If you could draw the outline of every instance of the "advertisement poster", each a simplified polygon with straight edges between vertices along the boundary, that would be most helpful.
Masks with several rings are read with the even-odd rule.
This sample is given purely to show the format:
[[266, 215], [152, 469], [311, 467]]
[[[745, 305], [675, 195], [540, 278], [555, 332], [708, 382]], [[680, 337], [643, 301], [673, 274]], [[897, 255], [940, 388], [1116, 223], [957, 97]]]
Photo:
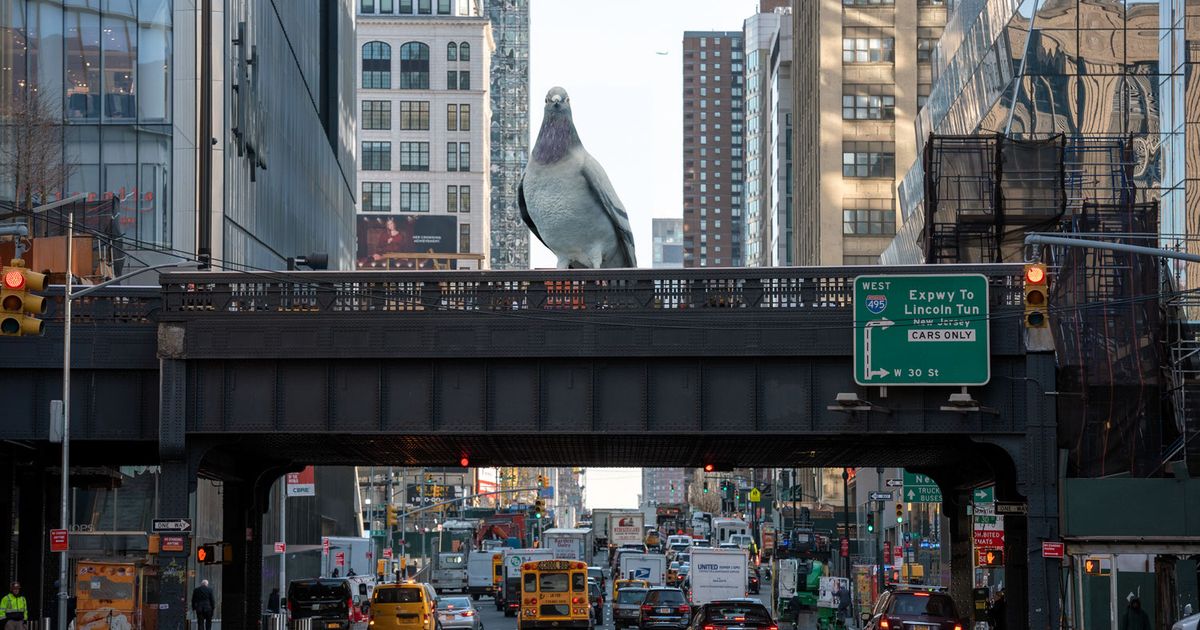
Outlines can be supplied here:
[[451, 268], [455, 267], [455, 261], [446, 259], [438, 260], [435, 254], [455, 254], [457, 250], [457, 218], [452, 216], [379, 215], [360, 214], [357, 218], [357, 270], [407, 269], [433, 269], [437, 263], [450, 263]]
[[308, 497], [315, 496], [315, 474], [313, 466], [309, 466], [300, 472], [288, 473], [286, 481], [288, 497]]

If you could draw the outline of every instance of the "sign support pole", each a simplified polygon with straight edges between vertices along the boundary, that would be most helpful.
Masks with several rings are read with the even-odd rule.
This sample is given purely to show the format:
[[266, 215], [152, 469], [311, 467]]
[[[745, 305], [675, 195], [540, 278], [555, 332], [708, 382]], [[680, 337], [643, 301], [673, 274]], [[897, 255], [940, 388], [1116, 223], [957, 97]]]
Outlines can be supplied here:
[[[885, 589], [884, 570], [884, 563], [882, 553], [882, 547], [883, 513], [881, 501], [876, 501], [873, 507], [876, 511], [876, 545], [877, 575], [878, 591], [881, 595]], [[876, 467], [878, 488], [883, 486], [883, 476], [884, 468]]]

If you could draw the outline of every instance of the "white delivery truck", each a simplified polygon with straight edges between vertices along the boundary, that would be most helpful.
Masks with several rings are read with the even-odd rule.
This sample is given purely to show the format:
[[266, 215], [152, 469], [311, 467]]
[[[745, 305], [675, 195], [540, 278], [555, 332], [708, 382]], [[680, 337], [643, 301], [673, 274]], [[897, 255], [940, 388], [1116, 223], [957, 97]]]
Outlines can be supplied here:
[[661, 554], [637, 553], [625, 553], [620, 557], [619, 577], [614, 579], [636, 579], [648, 581], [651, 586], [661, 586], [665, 584], [667, 564], [665, 555]]
[[493, 572], [494, 558], [502, 554], [501, 550], [473, 550], [468, 554], [467, 563], [467, 592], [477, 601], [481, 596], [494, 594], [494, 583]]
[[535, 549], [517, 549], [507, 548], [503, 550], [504, 581], [501, 591], [496, 594], [496, 605], [498, 610], [503, 610], [506, 616], [516, 616], [520, 606], [521, 568], [525, 562], [554, 559], [553, 550], [541, 548]]
[[443, 552], [435, 555], [433, 565], [430, 582], [436, 592], [441, 593], [449, 592], [466, 593], [468, 588], [467, 567], [467, 554], [460, 552]]
[[694, 547], [691, 552], [691, 565], [689, 577], [693, 605], [698, 606], [716, 600], [747, 597], [748, 577], [748, 555], [744, 550]]
[[553, 551], [555, 559], [579, 560], [591, 564], [594, 546], [591, 528], [552, 528], [543, 531], [541, 547]]
[[608, 543], [610, 547], [620, 547], [624, 545], [643, 545], [645, 535], [643, 528], [645, 521], [645, 515], [639, 511], [620, 511], [612, 513], [609, 517]]
[[724, 518], [714, 518], [712, 521], [712, 536], [713, 546], [731, 542], [730, 537], [734, 535], [749, 535], [751, 530], [749, 525], [745, 521], [740, 519]]

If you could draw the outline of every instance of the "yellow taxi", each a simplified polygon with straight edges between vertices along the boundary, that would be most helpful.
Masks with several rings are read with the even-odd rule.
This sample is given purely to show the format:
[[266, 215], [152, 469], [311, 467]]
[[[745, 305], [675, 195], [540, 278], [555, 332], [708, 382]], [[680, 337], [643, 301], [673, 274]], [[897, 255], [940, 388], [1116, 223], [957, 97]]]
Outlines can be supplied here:
[[395, 584], [380, 584], [375, 587], [370, 606], [369, 627], [374, 630], [437, 630], [436, 606], [437, 596], [432, 587], [423, 583], [410, 582]]
[[650, 584], [647, 580], [633, 579], [619, 579], [614, 581], [613, 595], [614, 601], [616, 597], [618, 590], [622, 588], [649, 588]]

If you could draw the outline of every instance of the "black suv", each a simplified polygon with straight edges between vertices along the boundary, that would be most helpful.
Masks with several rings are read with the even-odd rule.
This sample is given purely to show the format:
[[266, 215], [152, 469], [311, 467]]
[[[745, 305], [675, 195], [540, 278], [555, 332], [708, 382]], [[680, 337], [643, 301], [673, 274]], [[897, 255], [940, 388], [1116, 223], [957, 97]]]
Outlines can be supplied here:
[[953, 600], [946, 593], [934, 590], [909, 587], [899, 587], [893, 590], [885, 591], [876, 603], [872, 612], [862, 612], [863, 630], [895, 630], [899, 628], [920, 627], [924, 630], [963, 630], [967, 624], [958, 616]]
[[681, 629], [687, 627], [691, 613], [691, 608], [682, 590], [678, 588], [662, 587], [657, 587], [649, 589], [641, 606], [639, 625], [640, 630], [647, 630], [653, 628], [672, 628]]
[[700, 606], [692, 620], [690, 630], [778, 630], [778, 625], [767, 608], [757, 599], [744, 598], [745, 599], [716, 600]]
[[287, 608], [293, 620], [312, 618], [313, 628], [337, 628], [350, 629], [353, 603], [353, 593], [347, 580], [342, 578], [317, 578], [291, 581], [288, 586], [287, 599]]

